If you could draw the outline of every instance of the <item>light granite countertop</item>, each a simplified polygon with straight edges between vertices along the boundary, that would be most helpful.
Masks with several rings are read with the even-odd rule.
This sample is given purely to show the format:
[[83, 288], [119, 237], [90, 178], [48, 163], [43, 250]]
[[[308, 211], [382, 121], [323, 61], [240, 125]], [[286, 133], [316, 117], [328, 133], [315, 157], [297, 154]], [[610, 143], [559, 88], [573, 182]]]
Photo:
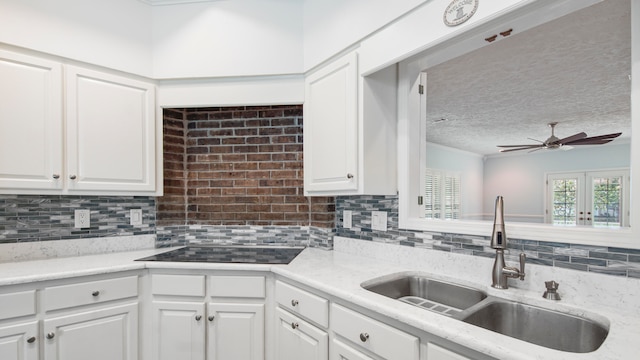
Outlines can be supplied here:
[[[527, 267], [526, 281], [510, 280], [511, 289], [499, 290], [489, 287], [492, 259], [340, 238], [335, 238], [335, 251], [308, 248], [288, 265], [174, 263], [133, 261], [170, 249], [152, 249], [37, 260], [0, 263], [0, 286], [149, 268], [205, 270], [270, 271], [281, 277], [306, 285], [341, 301], [359, 306], [471, 349], [499, 359], [593, 359], [604, 360], [635, 359], [640, 352], [640, 284], [638, 280], [532, 265]], [[483, 290], [489, 295], [588, 317], [609, 323], [609, 335], [601, 347], [594, 352], [583, 354], [560, 352], [524, 342], [364, 290], [360, 285], [363, 281], [400, 272], [420, 272], [436, 279], [448, 280]], [[543, 299], [544, 281], [552, 279], [560, 283], [561, 302]]]

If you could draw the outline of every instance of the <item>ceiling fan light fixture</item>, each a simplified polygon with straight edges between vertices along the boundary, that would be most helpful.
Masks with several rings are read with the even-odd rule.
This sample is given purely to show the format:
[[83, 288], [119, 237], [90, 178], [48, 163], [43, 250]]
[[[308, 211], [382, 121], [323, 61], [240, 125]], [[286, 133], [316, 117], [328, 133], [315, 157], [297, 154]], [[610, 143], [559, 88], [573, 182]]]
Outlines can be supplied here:
[[[551, 128], [551, 136], [545, 141], [539, 144], [525, 145], [498, 145], [500, 152], [506, 152], [524, 150], [530, 150], [529, 152], [535, 151], [543, 148], [553, 150], [560, 148], [567, 145], [600, 145], [608, 143], [622, 134], [621, 132], [596, 136], [588, 137], [586, 133], [582, 132], [560, 139], [554, 135], [555, 126], [559, 123], [556, 122], [552, 122], [547, 125]], [[530, 140], [539, 141], [534, 139]]]

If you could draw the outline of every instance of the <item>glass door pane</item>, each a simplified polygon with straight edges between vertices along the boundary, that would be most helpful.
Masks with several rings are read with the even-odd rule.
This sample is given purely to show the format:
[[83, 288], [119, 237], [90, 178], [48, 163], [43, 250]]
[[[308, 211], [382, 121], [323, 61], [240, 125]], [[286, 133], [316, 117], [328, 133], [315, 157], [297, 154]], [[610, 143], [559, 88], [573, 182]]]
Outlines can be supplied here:
[[552, 185], [552, 210], [551, 223], [557, 225], [578, 225], [578, 219], [576, 215], [578, 196], [578, 178], [573, 179], [555, 179], [551, 181]]
[[591, 219], [594, 226], [605, 227], [615, 227], [622, 226], [622, 206], [621, 202], [623, 198], [622, 186], [623, 180], [623, 176], [593, 176], [591, 179], [591, 193], [588, 199], [592, 203], [589, 207], [588, 216]]

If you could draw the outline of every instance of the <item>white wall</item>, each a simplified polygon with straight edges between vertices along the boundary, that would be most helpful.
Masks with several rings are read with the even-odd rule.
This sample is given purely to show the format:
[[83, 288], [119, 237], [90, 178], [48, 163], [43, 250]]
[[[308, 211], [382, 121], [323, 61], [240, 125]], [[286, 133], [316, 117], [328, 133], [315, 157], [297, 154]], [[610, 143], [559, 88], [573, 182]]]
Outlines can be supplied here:
[[605, 146], [586, 148], [575, 147], [568, 151], [546, 151], [542, 150], [532, 153], [525, 152], [511, 156], [488, 157], [484, 166], [484, 212], [492, 215], [496, 196], [503, 195], [505, 203], [505, 218], [509, 214], [539, 216], [540, 222], [544, 221], [545, 182], [545, 174], [551, 172], [560, 172], [583, 171], [630, 167], [630, 144], [610, 144]]
[[304, 79], [302, 75], [294, 76], [253, 77], [235, 78], [226, 78], [202, 80], [161, 80], [157, 95], [157, 101], [159, 106], [167, 108], [172, 107], [195, 107], [273, 105], [300, 104], [304, 103]]
[[298, 74], [303, 72], [302, 54], [303, 38], [302, 10], [303, 2], [299, 0], [234, 0], [232, 1], [219, 1], [171, 6], [158, 6], [153, 8], [153, 73], [155, 78], [184, 78]]
[[0, 42], [85, 62], [146, 76], [151, 76], [151, 7], [140, 2], [132, 0], [0, 0]]
[[385, 25], [426, 1], [424, 0], [304, 0], [304, 69], [307, 71], [330, 57], [351, 46]]
[[426, 149], [427, 156], [425, 161], [428, 168], [453, 171], [461, 173], [461, 212], [464, 219], [475, 220], [482, 211], [483, 207], [483, 160], [481, 155], [427, 142]]

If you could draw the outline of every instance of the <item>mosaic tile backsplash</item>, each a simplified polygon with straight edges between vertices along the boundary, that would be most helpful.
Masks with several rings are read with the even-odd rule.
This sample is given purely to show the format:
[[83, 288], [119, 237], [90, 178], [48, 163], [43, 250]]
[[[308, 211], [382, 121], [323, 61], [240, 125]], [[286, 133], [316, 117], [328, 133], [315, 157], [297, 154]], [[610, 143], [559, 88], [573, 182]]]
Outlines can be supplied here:
[[[156, 197], [119, 196], [0, 195], [0, 243], [11, 243], [89, 238], [157, 234], [156, 247], [182, 246], [191, 243], [231, 244], [244, 245], [249, 244], [272, 245], [302, 245], [329, 249], [333, 247], [333, 229], [310, 226], [233, 226], [195, 225], [156, 226]], [[74, 228], [74, 213], [75, 209], [89, 209], [91, 214], [91, 227], [84, 229]], [[143, 225], [135, 226], [130, 225], [130, 209], [143, 209]]]
[[264, 245], [297, 246], [302, 245], [329, 249], [333, 247], [332, 235], [333, 229], [327, 229], [308, 226], [262, 226], [240, 225], [227, 226], [211, 225], [182, 225], [178, 226], [169, 226], [157, 227], [156, 247], [183, 246], [189, 244], [249, 245]]
[[[36, 241], [77, 239], [86, 238], [155, 234], [155, 197], [123, 196], [69, 196], [47, 195], [0, 195], [0, 243], [10, 243]], [[82, 229], [74, 228], [74, 213], [76, 209], [90, 209], [90, 227]], [[134, 226], [130, 225], [130, 209], [142, 209], [143, 215], [142, 225]]]
[[[333, 248], [333, 235], [359, 239], [466, 254], [475, 256], [494, 257], [494, 250], [490, 248], [489, 236], [476, 236], [447, 233], [432, 233], [398, 229], [398, 196], [342, 196], [336, 198], [336, 227], [332, 229], [309, 226], [221, 226], [198, 225], [156, 226], [156, 197], [110, 196], [0, 195], [0, 243], [9, 243], [121, 236], [156, 234], [158, 247], [162, 247], [200, 243], [285, 245], [304, 245], [328, 249]], [[553, 242], [543, 242], [510, 238], [508, 260], [516, 263], [518, 252], [525, 251], [528, 263], [546, 265], [618, 276], [640, 278], [640, 250], [614, 247], [581, 245]], [[388, 232], [379, 232], [371, 230], [371, 211], [388, 211]], [[86, 229], [74, 229], [74, 209], [89, 209], [91, 213], [91, 227]], [[143, 224], [139, 226], [129, 226], [129, 209], [143, 209]], [[342, 225], [343, 210], [352, 210], [353, 229], [345, 229]]]
[[[496, 252], [490, 246], [490, 236], [477, 236], [448, 233], [433, 233], [399, 229], [398, 224], [398, 196], [341, 196], [336, 198], [336, 235], [344, 237], [438, 250], [466, 254], [475, 256], [494, 257]], [[506, 257], [508, 261], [516, 263], [520, 252], [526, 252], [528, 263], [546, 265], [618, 276], [640, 278], [640, 250], [614, 247], [580, 245], [556, 242], [542, 242], [530, 240], [510, 238]], [[371, 230], [371, 211], [386, 211], [388, 216], [388, 232], [383, 232]], [[343, 228], [343, 210], [352, 210], [352, 229]]]

